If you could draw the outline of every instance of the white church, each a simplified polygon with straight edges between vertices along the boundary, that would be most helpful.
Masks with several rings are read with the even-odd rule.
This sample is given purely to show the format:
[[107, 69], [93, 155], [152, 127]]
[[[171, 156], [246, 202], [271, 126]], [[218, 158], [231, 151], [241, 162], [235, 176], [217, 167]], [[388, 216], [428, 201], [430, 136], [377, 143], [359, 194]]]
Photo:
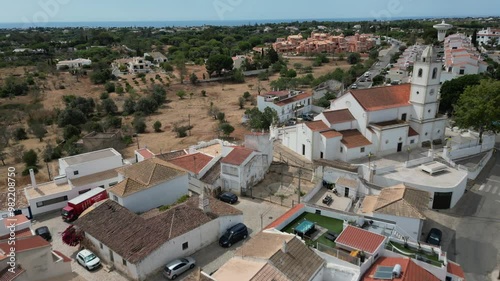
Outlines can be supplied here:
[[438, 114], [440, 89], [440, 79], [443, 63], [437, 60], [436, 53], [432, 46], [428, 46], [414, 64], [413, 74], [410, 84], [351, 90], [335, 100], [331, 101], [330, 109], [315, 117], [314, 121], [298, 124], [294, 126], [281, 128], [271, 128], [272, 134], [280, 139], [282, 144], [310, 160], [320, 159], [349, 161], [354, 159], [366, 157], [371, 154], [380, 156], [397, 152], [405, 151], [409, 148], [420, 146], [425, 142], [444, 139], [445, 128], [447, 117]]

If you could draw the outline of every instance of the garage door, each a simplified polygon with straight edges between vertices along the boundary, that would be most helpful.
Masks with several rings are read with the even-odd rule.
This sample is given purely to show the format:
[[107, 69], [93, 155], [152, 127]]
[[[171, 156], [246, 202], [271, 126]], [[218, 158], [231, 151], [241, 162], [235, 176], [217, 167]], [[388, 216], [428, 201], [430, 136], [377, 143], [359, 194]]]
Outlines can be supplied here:
[[450, 192], [446, 193], [439, 192], [435, 192], [434, 194], [433, 205], [433, 209], [449, 209], [451, 205], [452, 194], [454, 193]]

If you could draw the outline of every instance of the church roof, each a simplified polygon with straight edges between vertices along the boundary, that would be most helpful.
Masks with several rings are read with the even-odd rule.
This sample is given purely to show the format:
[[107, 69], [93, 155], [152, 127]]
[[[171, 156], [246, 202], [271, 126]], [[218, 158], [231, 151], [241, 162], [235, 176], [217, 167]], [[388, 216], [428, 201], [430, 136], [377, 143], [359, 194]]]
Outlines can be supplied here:
[[411, 88], [411, 83], [399, 85], [361, 89], [351, 90], [351, 94], [359, 103], [366, 111], [375, 111], [398, 107], [408, 106], [410, 105], [409, 101]]
[[322, 113], [330, 124], [335, 124], [347, 122], [355, 120], [355, 119], [349, 110], [350, 109], [342, 109], [340, 110], [326, 111]]
[[341, 141], [348, 149], [365, 146], [373, 144], [368, 140], [356, 129], [353, 130], [347, 130], [339, 132], [341, 133], [343, 137]]

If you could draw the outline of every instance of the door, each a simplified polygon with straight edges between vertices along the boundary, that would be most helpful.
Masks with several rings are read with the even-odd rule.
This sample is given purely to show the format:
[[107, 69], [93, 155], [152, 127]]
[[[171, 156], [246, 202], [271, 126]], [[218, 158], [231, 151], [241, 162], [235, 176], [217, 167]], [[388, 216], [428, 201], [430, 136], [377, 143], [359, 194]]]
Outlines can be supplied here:
[[403, 144], [401, 141], [399, 144], [398, 142], [397, 151], [397, 152], [401, 152], [402, 150]]
[[403, 113], [401, 117], [402, 122], [403, 121], [406, 121], [407, 117], [407, 114], [405, 113]]
[[345, 192], [345, 197], [349, 197], [349, 188], [345, 187], [344, 191], [345, 190], [345, 191], [344, 194]]
[[113, 262], [114, 262], [114, 258], [113, 253], [110, 249], [109, 251], [110, 261]]
[[445, 193], [441, 192], [435, 192], [434, 194], [433, 207], [431, 208], [436, 209], [449, 209], [451, 205], [452, 194], [454, 193], [450, 192]]

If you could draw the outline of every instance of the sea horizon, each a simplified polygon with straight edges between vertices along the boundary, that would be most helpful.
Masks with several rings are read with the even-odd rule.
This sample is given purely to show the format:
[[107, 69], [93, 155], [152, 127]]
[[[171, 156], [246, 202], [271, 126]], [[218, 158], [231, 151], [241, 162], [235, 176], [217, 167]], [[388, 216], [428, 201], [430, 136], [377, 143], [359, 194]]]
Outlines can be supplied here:
[[[0, 22], [0, 29], [16, 29], [39, 28], [78, 28], [82, 27], [91, 28], [119, 28], [142, 27], [151, 27], [155, 28], [168, 27], [193, 27], [210, 25], [213, 26], [234, 26], [274, 24], [297, 22], [309, 22], [313, 21], [324, 22], [349, 22], [372, 21], [376, 20], [376, 18], [368, 18], [332, 18], [310, 19], [279, 19], [247, 20], [193, 20], [139, 21], [90, 21], [60, 22], [56, 21], [52, 22], [16, 22]], [[445, 17], [394, 17], [389, 20], [405, 20], [430, 19], [453, 18], [452, 16], [447, 16]]]

